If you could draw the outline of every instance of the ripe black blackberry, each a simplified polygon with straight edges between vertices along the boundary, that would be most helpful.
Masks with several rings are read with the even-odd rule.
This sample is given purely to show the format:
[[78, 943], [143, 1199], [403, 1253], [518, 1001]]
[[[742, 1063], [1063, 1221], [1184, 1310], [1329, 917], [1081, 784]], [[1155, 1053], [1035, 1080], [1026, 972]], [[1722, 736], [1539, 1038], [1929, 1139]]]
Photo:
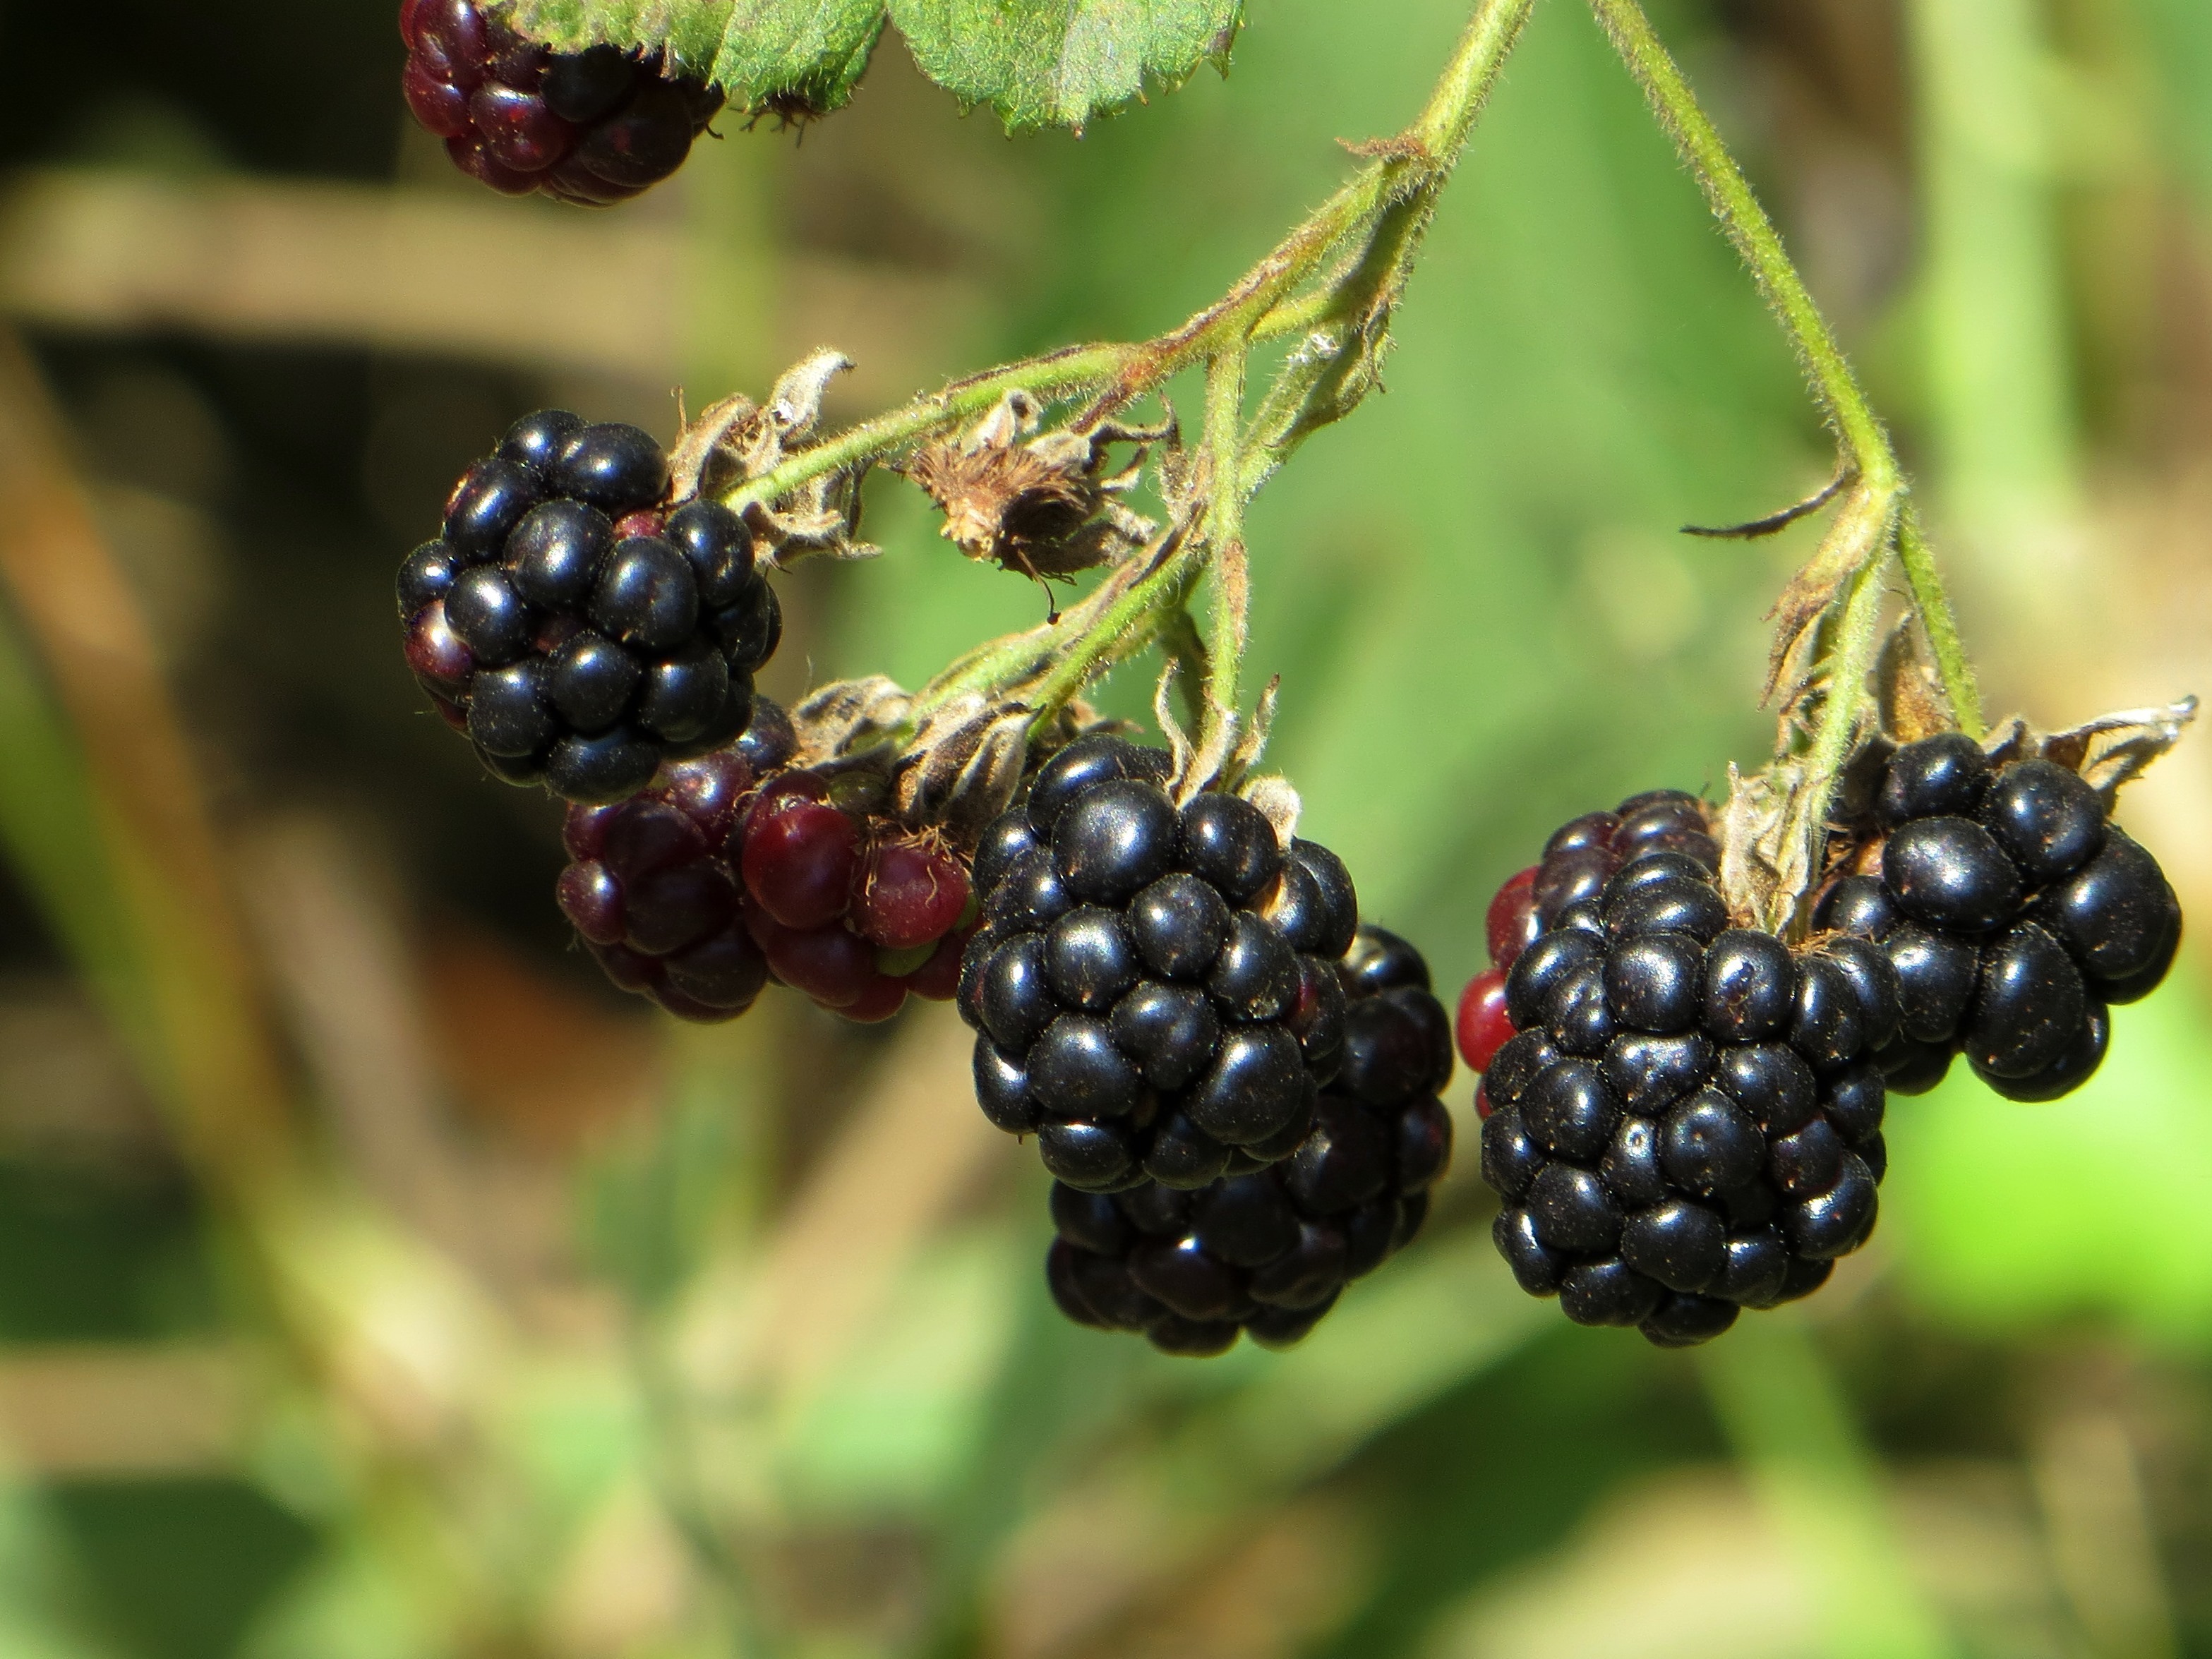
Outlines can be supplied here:
[[1430, 992], [1427, 966], [1411, 945], [1379, 929], [1362, 927], [1350, 951], [1332, 968], [1346, 1010], [1339, 1071], [1320, 1096], [1313, 1124], [1291, 1156], [1261, 1170], [1224, 1176], [1190, 1191], [1148, 1182], [1110, 1195], [1056, 1182], [1050, 1205], [1058, 1236], [1047, 1257], [1047, 1279], [1058, 1305], [1074, 1322], [1103, 1328], [1140, 1332], [1167, 1353], [1200, 1356], [1224, 1352], [1243, 1332], [1269, 1348], [1297, 1342], [1328, 1313], [1349, 1282], [1371, 1271], [1418, 1234], [1428, 1213], [1428, 1189], [1449, 1162], [1453, 1126], [1439, 1099], [1432, 1047], [1445, 1012]]
[[2107, 801], [2076, 773], [2043, 757], [1996, 763], [1963, 734], [1946, 733], [1906, 744], [1888, 757], [1854, 854], [1819, 901], [1819, 925], [1879, 944], [1899, 976], [1903, 1017], [1899, 1036], [1877, 1060], [1897, 1092], [1920, 1092], [1939, 1082], [1960, 1052], [1988, 1085], [2012, 1100], [2049, 1101], [2072, 1091], [2098, 1069], [2110, 1044], [2112, 1005], [2135, 1001], [2155, 988], [2172, 964], [2182, 933], [2182, 908], [2154, 857], [2109, 821]]
[[398, 26], [409, 52], [402, 86], [410, 109], [419, 125], [444, 141], [455, 166], [498, 191], [514, 196], [538, 191], [577, 205], [607, 205], [634, 197], [676, 172], [725, 100], [696, 77], [664, 75], [642, 56], [602, 46], [578, 53], [558, 53], [522, 39], [501, 15], [504, 8], [472, 0], [402, 0]]
[[[1041, 769], [1024, 802], [988, 830], [974, 864], [983, 920], [963, 960], [960, 1008], [978, 1036], [975, 1084], [985, 1114], [1007, 1132], [1036, 1136], [1045, 1166], [1069, 1187], [1104, 1193], [1150, 1181], [1188, 1191], [1275, 1164], [1305, 1142], [1320, 1091], [1341, 1065], [1346, 1010], [1334, 963], [1352, 945], [1358, 924], [1356, 894], [1342, 863], [1325, 848], [1301, 840], [1283, 848], [1269, 820], [1252, 804], [1225, 793], [1203, 793], [1178, 811], [1164, 789], [1168, 756], [1103, 735], [1073, 743]], [[1427, 1089], [1440, 1088], [1451, 1066], [1448, 1023], [1439, 1018], [1397, 1061]]]
[[1505, 1203], [1492, 1234], [1520, 1284], [1585, 1325], [1634, 1325], [1658, 1346], [1690, 1346], [1722, 1334], [1744, 1307], [1765, 1308], [1810, 1293], [1872, 1231], [1886, 1155], [1881, 1132], [1886, 1091], [1870, 1057], [1893, 1037], [1899, 1019], [1898, 978], [1882, 951], [1850, 938], [1796, 951], [1764, 933], [1733, 927], [1715, 880], [1720, 851], [1703, 804], [1681, 792], [1656, 792], [1571, 822], [1550, 838], [1541, 864], [1507, 882], [1491, 909], [1492, 971], [1470, 985], [1460, 1022], [1468, 1061], [1482, 1072], [1483, 1176]]
[[489, 771], [512, 783], [541, 782], [572, 802], [611, 803], [645, 787], [662, 762], [706, 754], [744, 732], [752, 708], [752, 674], [774, 653], [782, 626], [776, 596], [756, 566], [752, 536], [733, 512], [709, 500], [669, 503], [669, 459], [650, 435], [627, 424], [590, 425], [563, 410], [527, 416], [455, 486], [440, 538], [416, 549], [403, 564], [397, 586], [408, 662], [443, 717], [469, 738]]

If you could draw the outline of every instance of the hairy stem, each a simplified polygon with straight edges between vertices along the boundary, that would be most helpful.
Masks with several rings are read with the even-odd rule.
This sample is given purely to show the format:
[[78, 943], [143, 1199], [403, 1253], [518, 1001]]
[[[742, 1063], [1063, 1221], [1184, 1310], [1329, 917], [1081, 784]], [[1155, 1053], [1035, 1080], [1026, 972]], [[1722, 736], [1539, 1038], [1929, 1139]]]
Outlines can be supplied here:
[[1200, 756], [1224, 755], [1233, 738], [1239, 702], [1241, 667], [1248, 630], [1249, 586], [1243, 562], [1243, 523], [1245, 493], [1242, 487], [1240, 459], [1246, 364], [1244, 343], [1238, 339], [1208, 364], [1205, 414], [1205, 431], [1211, 501], [1205, 536], [1212, 550], [1212, 609], [1201, 717], [1194, 741]]
[[1896, 491], [1905, 487], [1902, 474], [1887, 436], [1770, 219], [1674, 59], [1661, 43], [1638, 0], [1590, 0], [1598, 18], [1651, 101], [1657, 116], [1702, 185], [1715, 212], [1796, 350], [1820, 404], [1863, 480], [1876, 491]]
[[[1105, 669], [1151, 641], [1222, 548], [1241, 541], [1242, 507], [1285, 452], [1310, 431], [1349, 412], [1371, 386], [1389, 312], [1401, 292], [1429, 216], [1534, 0], [1479, 0], [1436, 88], [1416, 121], [1397, 137], [1360, 147], [1370, 162], [1218, 300], [1173, 331], [1146, 343], [1075, 346], [971, 376], [805, 449], [726, 493], [727, 505], [775, 504], [805, 484], [907, 450], [973, 422], [1017, 387], [1049, 403], [1088, 398], [1071, 425], [1086, 430], [1189, 368], [1208, 365], [1206, 446], [1210, 495], [1199, 515], [1139, 556], [1056, 627], [1012, 636], [978, 649], [924, 690], [916, 710], [953, 695], [1020, 690], [1042, 724]], [[1268, 398], [1282, 425], [1248, 453], [1239, 428], [1247, 358], [1253, 345], [1298, 334], [1316, 337]], [[1206, 699], [1209, 723], [1234, 714], [1243, 642], [1241, 582], [1218, 587]]]
[[1916, 508], [1908, 500], [1899, 527], [1896, 550], [1936, 659], [1938, 673], [1960, 729], [1978, 742], [1986, 729], [1977, 680], [1960, 635], [1954, 611], [1943, 586]]
[[1892, 552], [1904, 567], [1911, 601], [1931, 641], [1955, 721], [1972, 736], [1981, 735], [1979, 700], [1947, 594], [1910, 501], [1909, 487], [1887, 434], [1763, 207], [1638, 0], [1589, 0], [1597, 18], [1644, 90], [1793, 346], [1856, 483], [1851, 495], [1859, 510], [1878, 516], [1882, 532], [1863, 541], [1861, 559], [1826, 587], [1826, 614], [1838, 618], [1827, 669], [1827, 692], [1812, 752], [1804, 817], [1817, 837], [1868, 696], [1867, 678], [1875, 658], [1882, 591], [1878, 574]]

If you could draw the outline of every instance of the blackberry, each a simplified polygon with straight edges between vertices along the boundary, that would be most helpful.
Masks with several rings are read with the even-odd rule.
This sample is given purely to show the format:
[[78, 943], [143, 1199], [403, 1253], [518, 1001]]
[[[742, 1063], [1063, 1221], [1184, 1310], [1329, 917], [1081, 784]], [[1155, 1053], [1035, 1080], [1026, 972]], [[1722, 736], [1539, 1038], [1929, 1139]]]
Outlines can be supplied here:
[[669, 766], [652, 791], [617, 805], [573, 806], [564, 825], [564, 843], [573, 860], [561, 876], [556, 894], [562, 909], [612, 981], [689, 1020], [714, 1021], [733, 1018], [749, 1009], [769, 979], [769, 963], [744, 924], [742, 890], [726, 856], [753, 779], [742, 757], [727, 751]]
[[1876, 1057], [1893, 1092], [1921, 1092], [1940, 1081], [1958, 1054], [1997, 1092], [2023, 1101], [2053, 1100], [2081, 1085], [2099, 1066], [2111, 1041], [2110, 1006], [2144, 996], [2162, 980], [2179, 945], [2181, 907], [2154, 858], [2108, 820], [2106, 802], [2075, 771], [2039, 757], [1996, 763], [1972, 741], [1952, 732], [1905, 744], [1888, 757], [1851, 868], [1820, 896], [1816, 923], [1879, 946], [1896, 973], [1899, 995], [1898, 1029]]
[[470, 0], [402, 0], [398, 26], [409, 52], [401, 87], [415, 120], [445, 143], [455, 166], [503, 195], [538, 192], [578, 205], [606, 205], [634, 197], [676, 172], [724, 102], [720, 94], [696, 77], [665, 75], [641, 55], [601, 45], [575, 54], [553, 52], [519, 36], [495, 5]]
[[[557, 888], [562, 908], [612, 981], [690, 1020], [722, 1020], [743, 1012], [770, 979], [791, 987], [845, 1018], [869, 1023], [890, 1018], [910, 995], [949, 1001], [975, 908], [962, 861], [933, 837], [914, 836], [834, 804], [830, 787], [813, 772], [784, 769], [757, 783], [745, 744], [665, 767], [649, 791], [614, 805], [572, 805], [563, 834], [572, 859]], [[764, 726], [788, 728], [781, 709], [763, 701]]]
[[1103, 1192], [1152, 1182], [1182, 1192], [1264, 1168], [1293, 1154], [1312, 1130], [1320, 1089], [1336, 1079], [1350, 1053], [1381, 1071], [1348, 1074], [1345, 1083], [1362, 1101], [1442, 1087], [1451, 1068], [1449, 1026], [1426, 992], [1425, 974], [1374, 947], [1356, 953], [1369, 992], [1354, 1008], [1334, 965], [1356, 946], [1356, 896], [1343, 864], [1324, 848], [1301, 840], [1285, 847], [1260, 809], [1230, 794], [1203, 793], [1178, 811], [1164, 790], [1170, 757], [1115, 737], [1092, 735], [1066, 746], [1037, 772], [1023, 802], [986, 831], [975, 862], [982, 920], [961, 965], [960, 1007], [978, 1036], [975, 1064], [979, 1103], [1002, 1129], [1036, 1136], [1045, 1165], [1068, 1186]]
[[[1446, 1015], [1429, 990], [1426, 964], [1406, 941], [1374, 927], [1360, 927], [1342, 958], [1322, 968], [1346, 1010], [1340, 1070], [1316, 1102], [1311, 1121], [1285, 1157], [1263, 1169], [1224, 1175], [1186, 1189], [1150, 1180], [1111, 1194], [1057, 1180], [1049, 1201], [1056, 1237], [1046, 1259], [1047, 1282], [1063, 1314], [1085, 1326], [1141, 1333], [1164, 1352], [1197, 1356], [1223, 1352], [1243, 1334], [1273, 1349], [1297, 1342], [1329, 1311], [1350, 1282], [1370, 1273], [1416, 1237], [1427, 1215], [1429, 1188], [1449, 1164], [1452, 1122], [1434, 1092], [1437, 1079], [1431, 1048]], [[1201, 797], [1200, 825], [1232, 817], [1217, 798]], [[1117, 1126], [1048, 1124], [1043, 1133], [1071, 1128], [1115, 1134]], [[1260, 897], [1261, 888], [1244, 883], [1246, 900]], [[1174, 1132], [1154, 1132], [1153, 1147]]]
[[780, 609], [773, 589], [756, 567], [752, 537], [733, 512], [707, 500], [668, 505], [669, 460], [655, 440], [633, 426], [587, 424], [563, 410], [528, 416], [454, 487], [441, 538], [418, 548], [403, 562], [397, 586], [408, 662], [443, 718], [469, 737], [489, 770], [512, 783], [542, 783], [572, 802], [610, 803], [643, 789], [664, 761], [691, 758], [727, 745], [745, 730], [754, 705], [752, 677], [780, 639]]
[[1492, 904], [1487, 929], [1494, 965], [1468, 986], [1458, 1024], [1462, 1055], [1481, 1072], [1482, 1175], [1504, 1201], [1492, 1236], [1520, 1284], [1584, 1325], [1634, 1325], [1654, 1344], [1687, 1346], [1726, 1331], [1741, 1308], [1767, 1308], [1817, 1289], [1831, 1261], [1863, 1243], [1875, 1220], [1885, 1085], [1871, 1058], [1902, 1024], [1904, 994], [1887, 953], [1861, 939], [1826, 939], [1799, 951], [1759, 931], [1733, 927], [1716, 882], [1720, 850], [1701, 803], [1668, 790], [1575, 819], [1550, 837], [1541, 863], [1509, 879]]

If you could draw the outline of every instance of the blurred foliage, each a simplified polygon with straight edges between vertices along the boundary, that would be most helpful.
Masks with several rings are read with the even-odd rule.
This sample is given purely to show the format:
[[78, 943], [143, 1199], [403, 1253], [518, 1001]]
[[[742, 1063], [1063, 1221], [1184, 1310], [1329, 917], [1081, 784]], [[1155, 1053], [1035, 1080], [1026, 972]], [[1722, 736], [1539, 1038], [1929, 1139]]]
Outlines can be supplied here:
[[[1960, 1079], [1894, 1109], [1884, 1227], [1821, 1297], [1688, 1357], [1569, 1327], [1504, 1278], [1465, 1155], [1425, 1241], [1352, 1294], [1300, 1350], [1190, 1364], [1065, 1324], [1042, 1291], [1042, 1183], [967, 1103], [962, 1035], [939, 1014], [863, 1032], [773, 1000], [727, 1030], [653, 1025], [570, 949], [547, 896], [561, 857], [550, 806], [489, 782], [418, 702], [392, 648], [388, 573], [460, 469], [515, 412], [554, 399], [672, 428], [671, 382], [696, 406], [827, 340], [859, 358], [844, 416], [986, 363], [1081, 338], [1146, 337], [1207, 301], [1343, 173], [1336, 143], [1394, 130], [1419, 98], [1462, 18], [1455, 0], [1367, 8], [1274, 0], [1241, 39], [1235, 72], [1069, 137], [1004, 138], [958, 112], [887, 43], [849, 108], [796, 137], [735, 130], [618, 222], [475, 195], [401, 120], [387, 6], [125, 3], [100, 16], [11, 7], [0, 20], [0, 295], [31, 354], [0, 386], [0, 1652], [51, 1659], [677, 1659], [697, 1656], [1817, 1656], [2212, 1655], [2212, 1060], [2203, 955], [2120, 1020], [2112, 1062], [2063, 1109], [2008, 1106]], [[1657, 784], [1712, 787], [1763, 752], [1761, 611], [1808, 543], [1687, 544], [1674, 527], [1752, 518], [1823, 479], [1828, 455], [1784, 348], [1588, 16], [1541, 6], [1437, 220], [1378, 399], [1308, 450], [1255, 506], [1255, 671], [1285, 678], [1275, 750], [1378, 919], [1415, 935], [1447, 985], [1477, 966], [1486, 896], [1565, 816]], [[2212, 664], [2212, 23], [2195, 0], [1686, 0], [1660, 11], [1920, 462], [1992, 700], [2054, 722], [2201, 687]], [[880, 671], [912, 684], [977, 637], [1036, 620], [1036, 589], [955, 556], [912, 490], [870, 483], [874, 565], [793, 574], [777, 683]], [[2212, 759], [2192, 745], [2127, 806], [2195, 907], [2212, 902]], [[68, 308], [32, 281], [31, 208], [80, 214]], [[164, 226], [222, 212], [230, 288], [273, 296], [258, 323]], [[412, 282], [345, 285], [332, 272], [393, 246], [434, 248]], [[562, 281], [515, 282], [497, 250], [562, 241]], [[583, 308], [629, 321], [586, 356], [545, 349]], [[1143, 661], [1104, 688], [1119, 713], [1150, 705]], [[118, 185], [183, 220], [96, 214]]]

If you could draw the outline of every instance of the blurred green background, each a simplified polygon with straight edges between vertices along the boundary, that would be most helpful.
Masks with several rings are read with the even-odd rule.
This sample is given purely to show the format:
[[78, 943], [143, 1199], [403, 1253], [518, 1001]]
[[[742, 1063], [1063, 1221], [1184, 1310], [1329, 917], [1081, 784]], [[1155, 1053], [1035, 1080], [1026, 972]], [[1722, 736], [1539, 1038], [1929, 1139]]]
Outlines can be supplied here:
[[[826, 343], [858, 359], [835, 413], [854, 417], [977, 366], [1075, 339], [1155, 334], [1217, 293], [1348, 167], [1335, 142], [1394, 131], [1416, 108], [1463, 17], [1459, 0], [1257, 0], [1234, 68], [1089, 132], [1010, 141], [921, 81], [890, 40], [852, 108], [799, 133], [726, 127], [671, 187], [602, 216], [477, 191], [403, 119], [386, 0], [0, 7], [0, 1652], [16, 1659], [678, 1659], [704, 1655], [1711, 1659], [2212, 1656], [2212, 1048], [2203, 952], [2120, 1020], [2112, 1063], [2063, 1107], [2009, 1106], [1962, 1081], [1894, 1109], [1883, 1225], [1824, 1294], [1688, 1356], [1569, 1326], [1513, 1290], [1490, 1250], [1464, 1077], [1453, 1088], [1463, 1152], [1431, 1230], [1291, 1354], [1181, 1363], [1059, 1321], [1042, 1293], [1043, 1176], [972, 1110], [961, 1030], [941, 1009], [861, 1031], [775, 996], [733, 1028], [691, 1031], [647, 1018], [570, 947], [549, 891], [561, 860], [553, 806], [489, 781], [422, 706], [398, 660], [388, 579], [459, 472], [516, 413], [552, 401], [673, 433], [679, 386], [694, 409]], [[1255, 672], [1285, 676], [1275, 750], [1377, 919], [1415, 935], [1449, 986], [1478, 966], [1484, 899], [1563, 817], [1651, 786], [1714, 788], [1766, 751], [1761, 613], [1815, 532], [1750, 545], [1685, 542], [1675, 526], [1756, 517], [1825, 480], [1831, 461], [1784, 348], [1584, 11], [1548, 0], [1479, 131], [1403, 312], [1385, 395], [1315, 442], [1255, 509]], [[1659, 19], [1745, 157], [1921, 477], [1993, 705], [2056, 726], [2212, 683], [2212, 10], [2194, 0], [1681, 0]], [[1035, 588], [958, 559], [911, 492], [873, 483], [874, 564], [797, 572], [770, 690], [876, 671], [915, 685], [964, 644], [1037, 619]], [[2129, 795], [2124, 813], [2199, 911], [2212, 902], [2212, 750], [2197, 739]], [[1141, 662], [1104, 693], [1126, 712], [1150, 702]]]

